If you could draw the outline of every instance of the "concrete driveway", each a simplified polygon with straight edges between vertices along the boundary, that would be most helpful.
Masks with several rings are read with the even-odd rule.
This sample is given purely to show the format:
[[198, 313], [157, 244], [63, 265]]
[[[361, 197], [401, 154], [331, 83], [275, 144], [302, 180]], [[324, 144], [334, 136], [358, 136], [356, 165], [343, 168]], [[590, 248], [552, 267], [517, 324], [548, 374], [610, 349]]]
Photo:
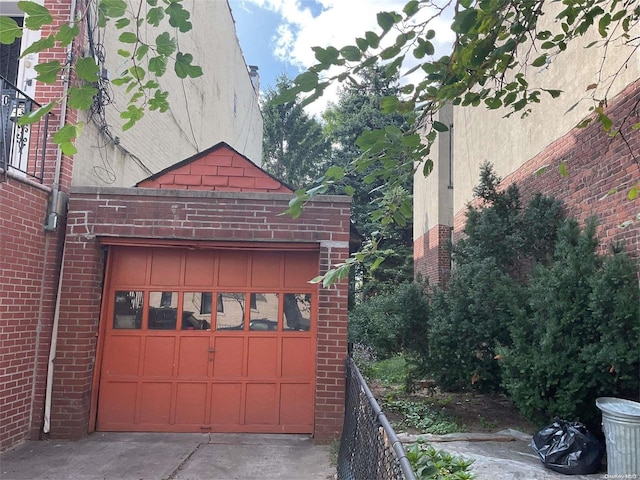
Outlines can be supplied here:
[[101, 433], [95, 433], [80, 441], [30, 441], [14, 450], [4, 453], [0, 458], [0, 477], [4, 480], [94, 480], [98, 479], [121, 480], [254, 480], [286, 479], [291, 480], [325, 480], [334, 478], [335, 468], [330, 461], [330, 447], [314, 445], [311, 438], [305, 435], [239, 434]]

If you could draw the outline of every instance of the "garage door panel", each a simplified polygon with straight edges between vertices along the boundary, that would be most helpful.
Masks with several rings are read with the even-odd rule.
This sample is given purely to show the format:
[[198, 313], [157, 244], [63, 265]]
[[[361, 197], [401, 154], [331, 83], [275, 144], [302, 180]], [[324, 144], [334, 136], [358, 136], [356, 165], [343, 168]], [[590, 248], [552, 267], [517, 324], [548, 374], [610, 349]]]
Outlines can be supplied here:
[[176, 340], [175, 336], [165, 337], [148, 336], [145, 341], [145, 347], [143, 367], [143, 376], [147, 377], [160, 376], [173, 376], [174, 353]]
[[206, 335], [201, 337], [189, 336], [183, 336], [179, 338], [180, 349], [179, 353], [178, 372], [178, 377], [206, 377], [208, 373], [208, 368], [210, 355], [209, 348], [210, 338]]
[[170, 250], [166, 251], [157, 249], [152, 251], [151, 274], [150, 281], [152, 285], [179, 285], [180, 283], [179, 279], [181, 271], [181, 255]]
[[112, 334], [106, 346], [105, 360], [103, 366], [103, 371], [112, 376], [137, 376], [139, 363], [140, 354], [141, 336], [121, 336]]
[[312, 357], [308, 354], [312, 346], [312, 342], [311, 338], [290, 337], [286, 337], [282, 339], [282, 366], [281, 375], [283, 379], [304, 378], [310, 378], [313, 374], [314, 370], [312, 362]]
[[214, 425], [239, 425], [243, 422], [241, 420], [242, 404], [242, 383], [215, 383], [212, 385], [211, 406], [211, 423]]
[[234, 378], [243, 377], [244, 342], [244, 338], [240, 336], [232, 337], [217, 337], [215, 341], [213, 367], [213, 375], [215, 379]]
[[112, 270], [111, 281], [116, 284], [145, 285], [147, 267], [147, 252], [139, 249], [125, 248], [127, 249], [117, 249], [114, 254], [115, 258]]
[[313, 423], [313, 392], [310, 384], [283, 384], [281, 385], [280, 406], [280, 424], [287, 425], [307, 425], [311, 426]]
[[251, 287], [276, 288], [280, 286], [280, 275], [281, 255], [273, 252], [255, 252], [253, 255], [251, 269]]
[[218, 285], [221, 287], [245, 287], [247, 284], [248, 253], [244, 252], [233, 252], [229, 251], [220, 255], [218, 273]]
[[295, 288], [308, 283], [312, 279], [316, 277], [319, 273], [319, 264], [317, 254], [312, 252], [290, 252], [285, 256], [284, 263], [284, 286], [287, 288]]
[[209, 251], [186, 251], [185, 266], [185, 286], [208, 286], [213, 285], [214, 277], [214, 265], [215, 257], [213, 253]]
[[278, 341], [276, 337], [264, 338], [248, 337], [248, 343], [247, 366], [247, 374], [248, 378], [275, 378], [277, 374], [277, 345]]
[[136, 402], [137, 382], [112, 382], [107, 385], [103, 385], [100, 396], [100, 405], [98, 419], [98, 426], [112, 424], [133, 424], [135, 420], [135, 410]]
[[164, 383], [148, 383], [144, 382], [141, 386], [140, 417], [140, 423], [155, 424], [168, 424], [170, 420], [171, 403], [172, 395], [172, 383], [168, 382]]
[[182, 383], [177, 383], [175, 424], [196, 425], [200, 426], [206, 424], [207, 387], [207, 383]]
[[254, 384], [248, 383], [246, 387], [245, 420], [245, 425], [278, 425], [277, 392], [277, 388], [275, 384]]

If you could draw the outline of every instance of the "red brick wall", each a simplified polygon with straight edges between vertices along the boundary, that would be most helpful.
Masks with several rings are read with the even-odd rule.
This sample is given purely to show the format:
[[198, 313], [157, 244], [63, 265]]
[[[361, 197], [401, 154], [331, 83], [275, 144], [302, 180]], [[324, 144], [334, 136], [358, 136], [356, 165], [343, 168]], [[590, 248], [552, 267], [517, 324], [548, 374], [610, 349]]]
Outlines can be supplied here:
[[[311, 242], [320, 244], [321, 271], [348, 258], [350, 206], [346, 197], [323, 197], [309, 203], [301, 217], [294, 220], [282, 213], [287, 207], [291, 195], [254, 193], [183, 192], [142, 189], [104, 189], [78, 188], [71, 194], [65, 253], [65, 267], [61, 306], [58, 354], [60, 360], [56, 363], [52, 420], [52, 436], [72, 439], [86, 436], [89, 418], [91, 387], [102, 290], [103, 266], [98, 237], [109, 236], [152, 239], [271, 242]], [[319, 301], [315, 437], [317, 441], [329, 441], [340, 432], [343, 418], [344, 398], [344, 362], [347, 351], [347, 283], [342, 282], [327, 289], [320, 288]]]
[[291, 193], [290, 189], [279, 181], [269, 175], [230, 147], [223, 144], [219, 148], [215, 148], [203, 154], [198, 154], [192, 161], [187, 160], [174, 167], [170, 167], [166, 172], [151, 177], [138, 183], [137, 187], [150, 188], [165, 188], [175, 190], [199, 190], [237, 192], [270, 192]]
[[38, 438], [42, 418], [46, 375], [51, 329], [58, 275], [60, 235], [55, 233], [45, 234], [43, 226], [45, 217], [48, 194], [46, 189], [9, 177], [0, 186], [0, 287], [0, 450], [4, 450], [29, 438]]
[[[62, 218], [57, 232], [46, 233], [44, 227], [48, 197], [54, 177], [57, 150], [51, 139], [60, 122], [61, 115], [60, 106], [56, 106], [49, 118], [49, 141], [44, 162], [44, 186], [34, 184], [31, 180], [16, 179], [0, 170], [0, 289], [0, 451], [10, 448], [27, 439], [38, 439], [43, 419], [46, 376], [50, 341], [65, 225]], [[68, 20], [71, 1], [45, 0], [44, 4], [54, 14], [54, 24], [43, 28], [43, 38], [63, 21]], [[43, 105], [62, 96], [62, 82], [48, 85], [37, 82], [34, 99]], [[73, 159], [62, 157], [59, 186], [62, 191], [69, 191]], [[58, 60], [64, 64], [65, 54], [63, 49], [55, 48], [39, 55], [39, 62]], [[29, 165], [39, 165], [40, 160], [30, 157]]]
[[450, 242], [451, 232], [451, 228], [447, 225], [443, 225], [439, 224], [434, 226], [424, 235], [414, 241], [414, 270], [422, 275], [423, 279], [429, 279], [430, 284], [445, 287], [450, 277], [451, 263], [451, 258], [448, 247]]

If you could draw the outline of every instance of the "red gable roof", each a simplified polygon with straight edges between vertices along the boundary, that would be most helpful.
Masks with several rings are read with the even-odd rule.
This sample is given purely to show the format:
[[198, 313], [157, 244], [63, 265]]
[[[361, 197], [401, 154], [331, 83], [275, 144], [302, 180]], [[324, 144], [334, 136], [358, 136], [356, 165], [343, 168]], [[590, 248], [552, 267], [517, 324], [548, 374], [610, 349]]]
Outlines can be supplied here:
[[292, 193], [293, 189], [263, 170], [244, 156], [225, 143], [222, 142], [187, 159], [173, 165], [137, 183], [135, 187], [146, 188], [179, 189], [236, 192], [269, 192]]

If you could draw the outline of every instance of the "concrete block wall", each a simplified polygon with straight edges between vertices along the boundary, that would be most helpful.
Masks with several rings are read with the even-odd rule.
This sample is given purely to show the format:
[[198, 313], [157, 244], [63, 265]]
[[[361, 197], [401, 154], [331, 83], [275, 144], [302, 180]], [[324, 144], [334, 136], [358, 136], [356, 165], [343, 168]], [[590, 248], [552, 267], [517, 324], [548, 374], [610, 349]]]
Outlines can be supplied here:
[[[58, 438], [78, 439], [86, 435], [89, 423], [91, 388], [99, 322], [103, 269], [100, 237], [155, 239], [172, 242], [190, 241], [225, 242], [233, 241], [268, 242], [307, 242], [319, 244], [321, 272], [348, 259], [350, 198], [335, 196], [320, 197], [309, 203], [301, 217], [294, 219], [281, 214], [287, 207], [292, 194], [236, 193], [142, 189], [76, 187], [71, 194], [65, 253], [65, 268], [61, 303], [58, 351], [60, 362], [56, 362], [51, 436]], [[319, 306], [315, 406], [316, 410], [315, 439], [319, 442], [329, 441], [340, 433], [344, 410], [344, 363], [347, 353], [347, 282], [342, 282], [329, 288], [319, 289]]]

